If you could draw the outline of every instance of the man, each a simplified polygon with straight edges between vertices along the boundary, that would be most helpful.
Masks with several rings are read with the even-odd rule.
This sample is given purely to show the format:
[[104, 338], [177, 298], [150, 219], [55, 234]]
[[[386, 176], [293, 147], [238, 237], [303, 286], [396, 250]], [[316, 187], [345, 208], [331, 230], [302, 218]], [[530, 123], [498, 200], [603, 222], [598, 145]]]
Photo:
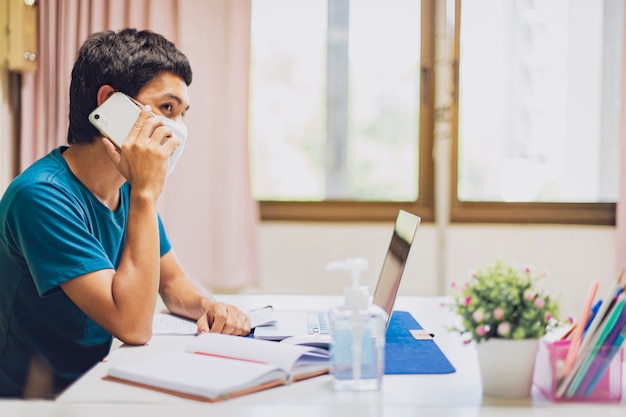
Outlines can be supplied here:
[[[69, 147], [59, 147], [32, 165], [13, 181], [0, 202], [0, 396], [24, 396], [30, 379], [41, 369], [48, 369], [52, 380], [49, 395], [57, 394], [108, 354], [113, 336], [128, 344], [144, 344], [152, 337], [152, 319], [158, 293], [173, 313], [197, 320], [198, 330], [246, 336], [250, 331], [250, 318], [236, 307], [219, 302], [185, 274], [173, 251], [157, 212], [157, 201], [166, 179], [169, 157], [184, 139], [172, 135], [171, 122], [180, 123], [189, 107], [188, 87], [193, 76], [188, 60], [172, 43], [156, 33], [126, 29], [117, 33], [110, 31], [93, 34], [81, 47], [72, 72], [68, 138]], [[131, 131], [119, 150], [88, 121], [88, 115], [116, 91], [129, 95], [144, 106]]]

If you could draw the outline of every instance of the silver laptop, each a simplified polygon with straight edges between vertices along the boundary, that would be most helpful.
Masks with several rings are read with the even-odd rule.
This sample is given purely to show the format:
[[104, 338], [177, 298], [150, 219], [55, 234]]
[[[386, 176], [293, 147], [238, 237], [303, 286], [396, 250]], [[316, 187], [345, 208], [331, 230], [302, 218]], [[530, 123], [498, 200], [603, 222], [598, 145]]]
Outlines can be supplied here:
[[[403, 273], [412, 243], [420, 222], [421, 218], [405, 211], [400, 210], [397, 216], [388, 250], [379, 276], [373, 298], [373, 303], [383, 308], [389, 318], [392, 312]], [[254, 337], [259, 339], [272, 340], [281, 340], [294, 336], [301, 336], [331, 333], [328, 318], [328, 311], [284, 310], [274, 310], [274, 317], [277, 321], [272, 324], [255, 328]]]

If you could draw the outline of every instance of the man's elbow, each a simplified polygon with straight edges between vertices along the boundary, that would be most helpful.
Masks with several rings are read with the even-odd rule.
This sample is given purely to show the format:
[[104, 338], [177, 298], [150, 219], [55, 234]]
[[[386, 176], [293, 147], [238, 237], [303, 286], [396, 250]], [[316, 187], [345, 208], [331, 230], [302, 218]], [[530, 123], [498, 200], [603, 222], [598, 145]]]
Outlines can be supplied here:
[[114, 336], [124, 343], [130, 345], [143, 345], [148, 343], [152, 337], [152, 329], [150, 326], [149, 328], [137, 329], [130, 329], [122, 331]]

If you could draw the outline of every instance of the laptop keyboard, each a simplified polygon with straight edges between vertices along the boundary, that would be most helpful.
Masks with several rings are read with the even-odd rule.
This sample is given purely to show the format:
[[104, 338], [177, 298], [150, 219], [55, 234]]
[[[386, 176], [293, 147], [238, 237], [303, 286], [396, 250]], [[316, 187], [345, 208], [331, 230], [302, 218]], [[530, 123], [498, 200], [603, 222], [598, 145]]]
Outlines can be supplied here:
[[328, 312], [326, 311], [307, 311], [307, 324], [308, 334], [330, 334], [330, 330]]

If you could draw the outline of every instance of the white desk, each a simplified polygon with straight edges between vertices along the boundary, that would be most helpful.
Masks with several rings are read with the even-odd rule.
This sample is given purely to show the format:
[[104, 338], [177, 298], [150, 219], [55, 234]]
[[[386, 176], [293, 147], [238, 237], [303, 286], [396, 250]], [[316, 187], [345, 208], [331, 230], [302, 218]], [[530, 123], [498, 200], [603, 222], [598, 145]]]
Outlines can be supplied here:
[[[189, 400], [149, 390], [108, 381], [102, 379], [111, 363], [129, 360], [169, 349], [182, 349], [193, 336], [155, 336], [148, 345], [139, 347], [115, 346], [110, 355], [64, 392], [55, 402], [43, 401], [0, 401], [0, 416], [76, 416], [80, 415], [118, 417], [129, 415], [171, 416], [280, 416], [292, 414], [298, 417], [317, 416], [412, 416], [423, 413], [454, 416], [499, 415], [512, 413], [516, 415], [547, 415], [562, 414], [586, 416], [600, 414], [604, 416], [623, 416], [626, 409], [623, 404], [586, 404], [578, 403], [556, 404], [546, 400], [535, 391], [531, 398], [518, 400], [502, 400], [483, 397], [475, 347], [463, 344], [458, 334], [446, 330], [455, 318], [442, 303], [443, 298], [427, 297], [399, 297], [395, 309], [409, 311], [424, 328], [435, 333], [435, 341], [457, 369], [455, 373], [439, 375], [384, 375], [382, 390], [377, 392], [335, 392], [332, 387], [332, 376], [327, 375], [285, 386], [278, 387], [237, 398], [211, 404]], [[327, 308], [341, 303], [341, 297], [303, 296], [232, 295], [219, 297], [222, 301], [230, 302], [245, 309], [271, 304], [276, 308]]]

